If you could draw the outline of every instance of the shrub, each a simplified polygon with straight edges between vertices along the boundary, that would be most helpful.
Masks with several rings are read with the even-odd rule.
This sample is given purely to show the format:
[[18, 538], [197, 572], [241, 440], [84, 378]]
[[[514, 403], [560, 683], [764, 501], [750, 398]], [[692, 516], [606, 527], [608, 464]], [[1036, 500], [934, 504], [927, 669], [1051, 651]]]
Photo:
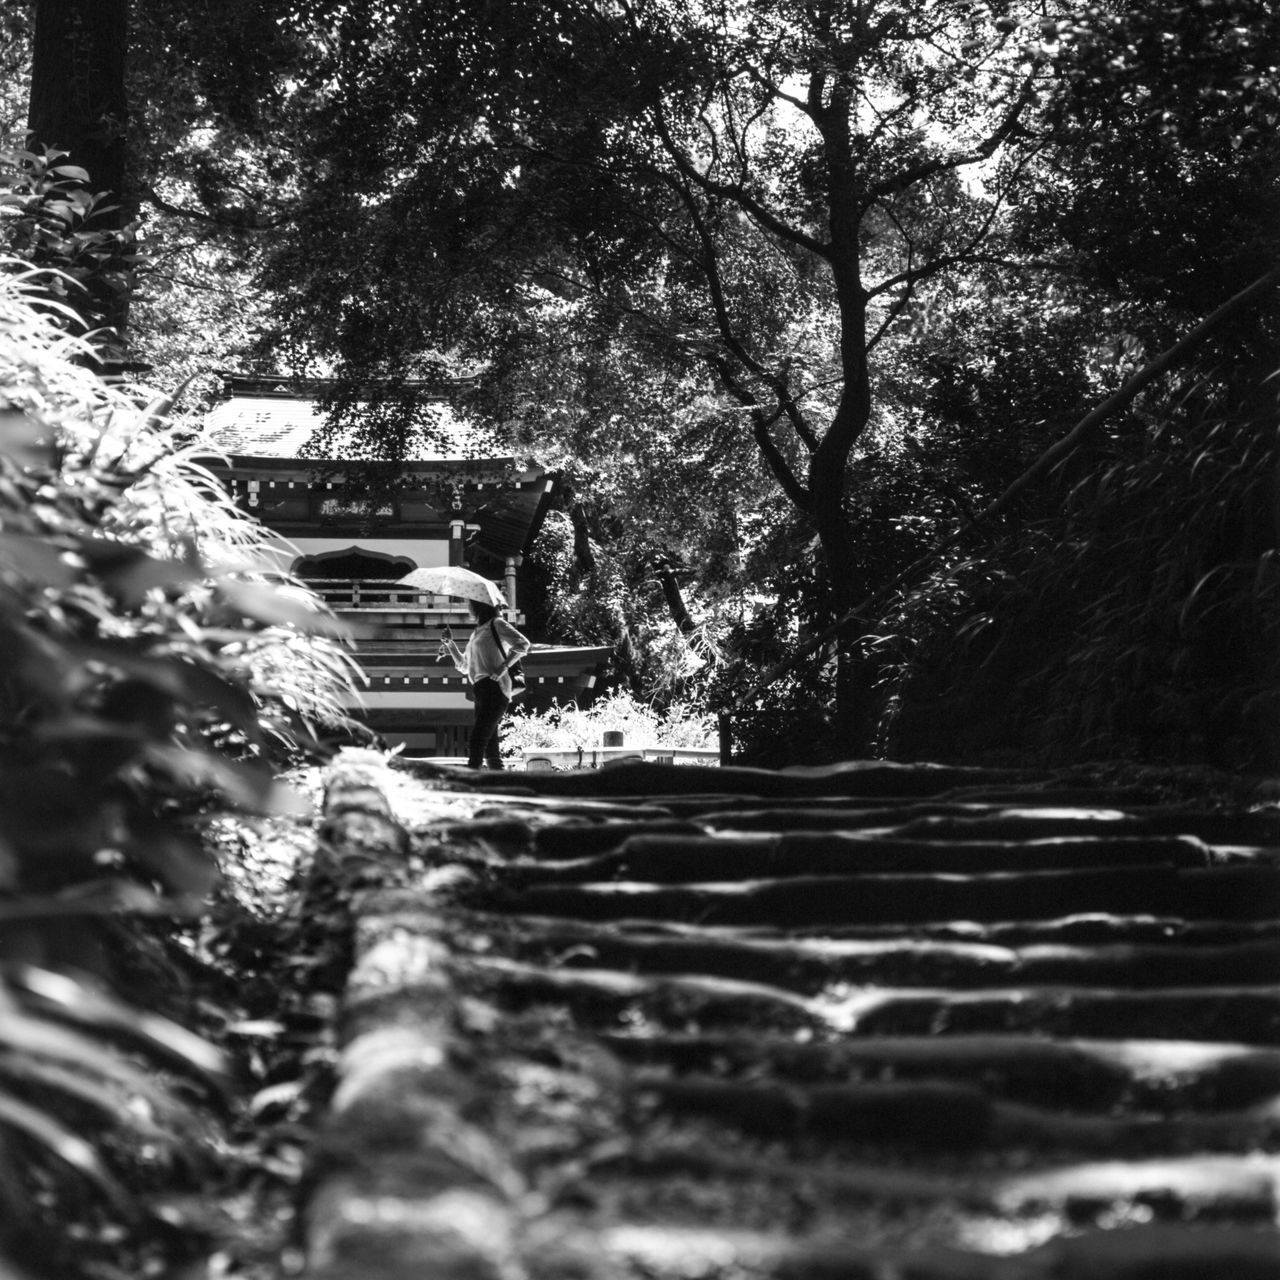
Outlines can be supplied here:
[[709, 748], [716, 744], [716, 732], [712, 716], [687, 704], [676, 704], [664, 713], [656, 712], [652, 706], [638, 701], [630, 692], [620, 689], [606, 693], [585, 709], [572, 702], [562, 705], [557, 702], [543, 712], [517, 706], [503, 730], [504, 754], [518, 754], [527, 750], [590, 750], [600, 746], [605, 731], [622, 731], [625, 745], [667, 748]]
[[937, 571], [928, 583], [899, 601], [879, 639], [895, 656], [885, 667], [894, 716], [882, 726], [890, 755], [1003, 758], [1063, 765], [1099, 759], [1270, 770], [1280, 761], [1280, 572], [1276, 527], [1277, 423], [1274, 390], [1247, 368], [1220, 379], [1190, 378], [1179, 399], [1162, 395], [1139, 420], [1117, 427], [1097, 449], [1094, 467], [1063, 492], [1061, 514], [1040, 520], [985, 552]]

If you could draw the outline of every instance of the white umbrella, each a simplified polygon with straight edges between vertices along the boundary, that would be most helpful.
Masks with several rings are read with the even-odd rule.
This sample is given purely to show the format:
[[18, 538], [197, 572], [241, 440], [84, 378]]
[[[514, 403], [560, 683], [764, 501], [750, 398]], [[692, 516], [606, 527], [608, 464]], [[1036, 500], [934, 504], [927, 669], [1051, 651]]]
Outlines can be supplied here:
[[493, 581], [460, 566], [445, 566], [416, 569], [397, 581], [396, 585], [434, 594], [479, 601], [502, 609], [508, 603], [500, 588]]

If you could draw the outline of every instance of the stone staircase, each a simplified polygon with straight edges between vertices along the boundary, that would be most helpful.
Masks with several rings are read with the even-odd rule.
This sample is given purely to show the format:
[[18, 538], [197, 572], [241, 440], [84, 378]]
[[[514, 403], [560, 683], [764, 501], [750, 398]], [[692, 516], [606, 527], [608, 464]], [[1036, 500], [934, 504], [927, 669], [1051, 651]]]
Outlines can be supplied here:
[[1049, 776], [876, 762], [780, 773], [623, 763], [592, 774], [475, 774], [411, 762], [413, 773], [352, 756], [332, 772], [318, 866], [349, 898], [354, 952], [342, 1010], [338, 1083], [314, 1156], [305, 1226], [312, 1280], [979, 1280], [1275, 1280], [1280, 1271], [1280, 809], [1211, 812], [1132, 789], [1067, 786]]

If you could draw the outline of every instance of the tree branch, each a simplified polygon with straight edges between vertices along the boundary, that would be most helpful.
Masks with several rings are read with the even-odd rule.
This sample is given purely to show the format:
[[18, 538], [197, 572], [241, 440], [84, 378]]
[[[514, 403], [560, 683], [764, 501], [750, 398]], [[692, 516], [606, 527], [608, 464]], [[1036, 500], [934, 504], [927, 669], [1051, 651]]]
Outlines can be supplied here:
[[775, 83], [756, 68], [748, 66], [746, 70], [747, 75], [761, 88], [777, 100], [790, 104], [803, 114], [813, 118], [810, 101], [787, 93], [778, 87]]
[[730, 201], [746, 212], [762, 227], [785, 241], [795, 244], [825, 259], [830, 256], [830, 246], [791, 225], [749, 194], [741, 185], [716, 182], [700, 171], [684, 153], [670, 133], [660, 107], [654, 109], [655, 127], [664, 148], [684, 178], [708, 193]]
[[231, 216], [214, 214], [203, 210], [189, 209], [176, 205], [163, 198], [151, 185], [143, 185], [140, 190], [148, 202], [161, 211], [182, 218], [201, 222], [227, 229], [254, 231], [271, 230], [292, 221], [291, 215], [263, 220], [251, 218], [247, 215]]
[[891, 326], [899, 317], [908, 304], [914, 293], [914, 284], [909, 282], [900, 297], [894, 300], [890, 307], [889, 312], [870, 339], [866, 344], [866, 350], [868, 354], [875, 348]]
[[935, 258], [917, 268], [906, 270], [874, 286], [867, 291], [868, 300], [904, 285], [909, 288], [922, 281], [958, 265], [979, 264], [1015, 267], [1023, 264], [995, 255], [982, 255], [962, 251]]
[[771, 416], [767, 415], [755, 396], [735, 378], [727, 362], [723, 357], [708, 353], [704, 358], [719, 376], [726, 389], [738, 402], [751, 410], [753, 438], [778, 482], [799, 510], [809, 510], [810, 492], [797, 478], [770, 435], [770, 429], [782, 414], [780, 408]]
[[702, 269], [707, 280], [716, 321], [726, 348], [749, 370], [768, 385], [778, 400], [780, 412], [785, 413], [798, 435], [810, 450], [817, 449], [817, 438], [790, 394], [786, 377], [769, 371], [760, 360], [750, 353], [735, 332], [729, 314], [719, 270], [714, 241], [693, 193], [686, 184], [677, 183], [675, 188], [686, 208], [703, 249]]
[[959, 155], [935, 158], [910, 167], [899, 174], [869, 188], [864, 195], [864, 207], [868, 208], [876, 201], [900, 192], [938, 173], [958, 169], [990, 158], [1014, 130], [1019, 117], [1034, 97], [1034, 77], [1029, 75], [1024, 81], [1022, 90], [996, 129], [981, 143], [969, 151]]

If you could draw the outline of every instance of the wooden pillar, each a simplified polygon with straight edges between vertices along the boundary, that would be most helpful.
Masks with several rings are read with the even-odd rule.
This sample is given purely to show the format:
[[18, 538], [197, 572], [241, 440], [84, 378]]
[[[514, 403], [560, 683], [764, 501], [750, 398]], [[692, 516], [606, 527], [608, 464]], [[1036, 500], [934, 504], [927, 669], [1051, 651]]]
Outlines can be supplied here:
[[517, 555], [506, 557], [505, 566], [504, 585], [508, 608], [512, 611], [516, 611], [517, 569], [523, 557]]

